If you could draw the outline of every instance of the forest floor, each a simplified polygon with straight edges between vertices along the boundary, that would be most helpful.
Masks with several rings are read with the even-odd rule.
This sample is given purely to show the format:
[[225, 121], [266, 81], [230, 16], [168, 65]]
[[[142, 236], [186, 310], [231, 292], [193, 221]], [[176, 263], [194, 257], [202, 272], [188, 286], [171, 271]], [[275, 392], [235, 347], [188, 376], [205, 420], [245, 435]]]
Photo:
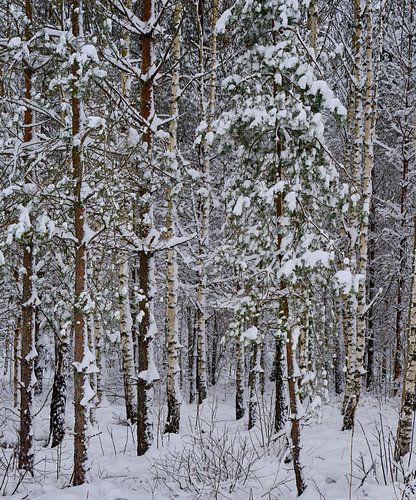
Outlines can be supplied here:
[[[90, 482], [82, 486], [69, 488], [72, 464], [71, 408], [67, 409], [68, 433], [60, 449], [47, 448], [49, 416], [45, 407], [37, 414], [35, 427], [36, 469], [34, 477], [20, 477], [13, 469], [13, 451], [5, 448], [0, 449], [0, 495], [15, 500], [110, 500], [225, 499], [240, 500], [251, 499], [282, 500], [296, 498], [292, 466], [286, 450], [284, 433], [279, 437], [273, 436], [271, 401], [265, 401], [255, 428], [248, 432], [246, 419], [235, 422], [234, 417], [233, 397], [220, 391], [211, 395], [198, 410], [196, 405], [182, 404], [181, 431], [179, 435], [162, 435], [162, 425], [157, 424], [155, 431], [157, 438], [145, 457], [135, 456], [135, 430], [123, 420], [123, 407], [104, 401], [96, 411], [97, 424], [92, 428], [88, 451], [90, 462]], [[366, 397], [361, 400], [354, 432], [341, 432], [342, 421], [337, 400], [306, 416], [302, 431], [302, 461], [308, 486], [301, 498], [305, 500], [371, 500], [416, 499], [416, 489], [412, 491], [413, 476], [405, 474], [411, 467], [408, 463], [394, 467], [392, 455], [398, 410], [398, 400], [379, 401], [374, 398]], [[0, 441], [4, 443], [15, 440], [14, 419], [10, 417], [8, 425], [3, 425]], [[157, 422], [163, 422], [162, 410], [157, 416]]]

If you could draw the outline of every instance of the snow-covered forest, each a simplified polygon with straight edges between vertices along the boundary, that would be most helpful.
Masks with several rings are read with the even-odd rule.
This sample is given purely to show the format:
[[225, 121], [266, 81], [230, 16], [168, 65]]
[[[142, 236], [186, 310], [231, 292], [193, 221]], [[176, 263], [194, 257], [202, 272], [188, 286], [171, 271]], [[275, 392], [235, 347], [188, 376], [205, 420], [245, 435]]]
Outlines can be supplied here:
[[416, 499], [416, 186], [416, 0], [0, 0], [0, 495], [18, 500], [162, 500], [175, 499], [288, 500]]

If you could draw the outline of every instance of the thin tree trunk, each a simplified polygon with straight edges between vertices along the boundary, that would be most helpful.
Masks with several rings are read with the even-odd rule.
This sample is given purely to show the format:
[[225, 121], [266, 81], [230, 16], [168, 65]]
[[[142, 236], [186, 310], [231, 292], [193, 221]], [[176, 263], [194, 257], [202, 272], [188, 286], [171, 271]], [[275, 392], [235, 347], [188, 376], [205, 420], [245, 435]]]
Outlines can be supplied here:
[[295, 372], [295, 354], [293, 351], [292, 327], [288, 324], [289, 318], [289, 310], [287, 298], [285, 297], [282, 304], [282, 314], [287, 326], [286, 329], [286, 350], [287, 370], [289, 394], [289, 402], [290, 412], [289, 419], [291, 423], [291, 445], [294, 471], [298, 497], [302, 494], [306, 488], [306, 483], [304, 482], [300, 456], [301, 445], [300, 442], [300, 430], [299, 403], [297, 393], [297, 376]]
[[258, 403], [257, 393], [258, 383], [258, 364], [259, 346], [257, 340], [251, 343], [253, 344], [250, 347], [249, 374], [248, 382], [249, 390], [249, 398], [248, 405], [249, 409], [248, 416], [248, 430], [252, 429], [255, 425], [257, 420], [257, 416], [258, 410], [257, 411]]
[[[102, 323], [101, 312], [97, 312], [94, 317], [93, 328], [94, 332], [95, 346], [95, 353], [97, 370], [96, 377], [96, 391], [97, 405], [100, 405], [104, 394], [104, 378], [103, 374], [104, 362], [104, 335]], [[127, 301], [129, 302], [129, 297], [127, 297]]]
[[[153, 338], [155, 334], [156, 326], [153, 314], [153, 303], [155, 291], [154, 278], [154, 256], [148, 238], [153, 221], [153, 212], [151, 202], [149, 201], [142, 204], [140, 216], [140, 238], [144, 242], [143, 249], [139, 251], [139, 285], [141, 297], [139, 306], [138, 353], [137, 412], [137, 452], [139, 456], [144, 454], [150, 446], [153, 440], [153, 383], [158, 377], [153, 360]], [[150, 27], [141, 36], [141, 91], [140, 100], [141, 106], [140, 113], [145, 123], [150, 123], [153, 117], [154, 108], [153, 89], [154, 76], [149, 75], [153, 64], [153, 30], [151, 26], [154, 16], [154, 0], [143, 0], [142, 22]], [[147, 154], [150, 166], [152, 143], [152, 132], [150, 126], [146, 126], [142, 138], [143, 143], [147, 149]], [[138, 189], [142, 196], [150, 194], [143, 186]]]
[[[353, 287], [350, 297], [346, 297], [346, 307], [348, 320], [344, 323], [346, 328], [344, 332], [346, 353], [346, 382], [343, 407], [343, 430], [351, 430], [354, 424], [355, 412], [359, 396], [355, 391], [359, 389], [356, 378], [357, 370], [360, 378], [361, 373], [357, 357], [358, 344], [361, 344], [362, 334], [358, 335], [358, 311], [359, 303], [362, 298], [362, 292], [359, 298]], [[355, 186], [354, 195], [361, 185], [362, 143], [362, 91], [361, 87], [362, 63], [361, 51], [362, 43], [362, 9], [360, 0], [354, 0], [354, 27], [352, 44], [354, 56], [354, 107], [352, 115], [352, 129], [354, 137], [351, 171]], [[356, 255], [357, 249], [357, 233], [359, 229], [359, 215], [356, 207], [352, 207], [352, 225], [354, 230], [349, 232], [350, 242], [350, 253], [351, 271], [354, 276], [358, 272], [358, 267]], [[362, 277], [360, 287], [362, 291], [364, 277]]]
[[366, 67], [365, 90], [364, 131], [364, 166], [362, 178], [362, 209], [358, 245], [359, 250], [358, 267], [358, 274], [360, 278], [357, 297], [357, 320], [353, 392], [350, 396], [350, 402], [345, 412], [343, 429], [347, 430], [353, 428], [355, 417], [355, 413], [362, 387], [362, 379], [365, 372], [364, 365], [367, 308], [366, 299], [366, 285], [368, 250], [370, 203], [372, 198], [372, 173], [374, 161], [375, 110], [374, 80], [373, 67], [372, 13], [371, 2], [367, 0], [365, 6], [366, 30]]
[[[202, 76], [201, 93], [201, 106], [207, 126], [202, 138], [201, 150], [202, 158], [202, 187], [200, 197], [199, 246], [198, 271], [197, 296], [197, 352], [198, 356], [197, 363], [197, 382], [198, 404], [202, 403], [207, 396], [206, 349], [206, 298], [207, 278], [206, 263], [209, 241], [210, 184], [210, 145], [209, 138], [212, 132], [212, 125], [214, 117], [216, 93], [216, 74], [217, 40], [216, 26], [218, 18], [218, 0], [213, 0], [211, 25], [212, 29], [211, 50], [209, 67], [210, 75], [208, 94], [208, 101], [205, 103], [205, 91]], [[204, 74], [204, 43], [203, 12], [198, 12], [200, 45], [200, 59], [201, 75]], [[202, 9], [202, 3], [198, 3], [198, 8]]]
[[413, 434], [412, 427], [414, 414], [416, 407], [416, 216], [414, 222], [413, 266], [412, 271], [412, 292], [409, 316], [409, 325], [407, 333], [407, 346], [403, 385], [400, 414], [397, 429], [395, 453], [395, 460], [398, 461], [410, 451], [411, 439]]
[[21, 350], [21, 315], [19, 315], [16, 320], [16, 324], [14, 332], [13, 343], [13, 406], [16, 407], [19, 405], [19, 388], [20, 372]]
[[34, 395], [38, 395], [42, 394], [43, 390], [43, 383], [44, 363], [45, 347], [42, 340], [40, 332], [39, 307], [35, 307], [34, 314], [35, 337], [35, 341], [37, 356], [34, 361], [34, 371], [36, 382], [34, 389]]
[[69, 336], [65, 329], [61, 328], [60, 332], [55, 334], [55, 351], [54, 376], [50, 408], [50, 439], [52, 448], [60, 445], [65, 435], [65, 416], [67, 388], [68, 366], [69, 340]]
[[120, 336], [122, 363], [123, 380], [126, 414], [126, 419], [132, 423], [136, 422], [136, 417], [134, 393], [133, 385], [134, 369], [133, 349], [131, 328], [132, 322], [130, 311], [128, 277], [129, 279], [129, 267], [127, 261], [119, 265], [119, 302], [120, 324]]
[[275, 405], [274, 428], [277, 433], [283, 430], [286, 420], [286, 406], [284, 392], [284, 371], [283, 348], [284, 339], [278, 335], [275, 340], [275, 354], [274, 371], [275, 393]]
[[[34, 456], [33, 447], [32, 410], [34, 370], [34, 361], [37, 355], [35, 345], [34, 310], [34, 281], [34, 249], [33, 238], [32, 234], [27, 234], [24, 239], [23, 259], [22, 300], [21, 343], [20, 376], [20, 413], [19, 454], [19, 468], [24, 469], [33, 474]], [[23, 141], [28, 146], [33, 139], [33, 112], [30, 107], [26, 107], [24, 113], [24, 134]], [[25, 61], [24, 70], [25, 100], [30, 103], [32, 97], [32, 80], [33, 72], [29, 62]], [[30, 0], [25, 0], [25, 14], [28, 21], [25, 27], [25, 38], [28, 43], [32, 36], [31, 30], [33, 19], [32, 5]]]
[[189, 393], [189, 403], [192, 404], [195, 399], [196, 380], [195, 363], [196, 350], [195, 335], [196, 331], [195, 324], [195, 315], [191, 313], [193, 308], [189, 307], [188, 312], [188, 364]]
[[[306, 483], [304, 482], [300, 456], [301, 445], [300, 440], [300, 431], [299, 402], [297, 391], [297, 378], [298, 376], [295, 372], [295, 353], [293, 349], [292, 327], [289, 322], [289, 305], [287, 295], [287, 291], [285, 283], [282, 280], [281, 285], [282, 296], [280, 300], [280, 319], [283, 324], [283, 330], [285, 334], [287, 371], [289, 395], [289, 403], [290, 411], [289, 418], [291, 426], [291, 446], [294, 472], [298, 497], [302, 494], [306, 488]], [[275, 206], [277, 221], [280, 222], [281, 218], [284, 214], [283, 207], [283, 197], [280, 192], [275, 199]], [[278, 257], [281, 258], [280, 252], [282, 244], [282, 234], [277, 234], [277, 243]], [[280, 162], [279, 164], [279, 178], [282, 178]], [[276, 376], [276, 398], [278, 397], [277, 386], [277, 373]], [[277, 428], [277, 418], [275, 418], [275, 425]], [[279, 144], [276, 144], [277, 149]]]
[[243, 372], [244, 364], [244, 345], [242, 341], [240, 336], [236, 336], [235, 341], [236, 370], [235, 373], [236, 381], [235, 404], [236, 420], [242, 419], [245, 413], [244, 396], [244, 376]]
[[[399, 383], [402, 373], [402, 339], [404, 296], [405, 277], [406, 265], [406, 239], [407, 215], [407, 205], [409, 178], [409, 160], [413, 154], [409, 151], [414, 143], [414, 126], [408, 121], [413, 119], [409, 113], [404, 118], [405, 123], [400, 125], [400, 129], [402, 132], [401, 150], [402, 162], [402, 177], [400, 189], [400, 226], [401, 236], [399, 244], [399, 272], [397, 290], [397, 300], [395, 330], [396, 343], [394, 357], [394, 370], [395, 394], [397, 394]], [[406, 74], [406, 83], [404, 93], [405, 96], [404, 109], [410, 109], [413, 89], [414, 61], [414, 31], [409, 30], [407, 37], [407, 53], [405, 56], [405, 62], [401, 64]], [[409, 2], [403, 2], [403, 15], [408, 21], [411, 27], [414, 22], [414, 14], [415, 2], [412, 0]], [[409, 10], [405, 9], [407, 4]]]
[[189, 404], [193, 403], [195, 399], [195, 381], [196, 377], [195, 370], [195, 353], [196, 349], [195, 342], [195, 327], [193, 319], [192, 309], [190, 306], [188, 309], [188, 320], [187, 324], [188, 332], [188, 369], [189, 391]]
[[23, 266], [24, 270], [23, 281], [22, 308], [21, 351], [21, 363], [20, 370], [21, 374], [20, 383], [20, 428], [19, 439], [20, 443], [19, 454], [19, 468], [27, 470], [33, 473], [34, 452], [33, 451], [32, 406], [34, 387], [33, 383], [34, 375], [34, 360], [37, 355], [36, 353], [34, 333], [34, 310], [32, 297], [33, 287], [32, 281], [34, 268], [33, 255], [34, 248], [31, 239], [26, 244], [23, 255]]
[[[82, 108], [79, 85], [80, 81], [80, 66], [78, 58], [74, 57], [71, 67], [72, 80], [71, 87], [72, 135], [72, 163], [74, 187], [74, 225], [76, 242], [75, 246], [74, 321], [74, 410], [75, 414], [74, 435], [74, 465], [72, 481], [74, 486], [83, 484], [86, 480], [87, 460], [87, 439], [86, 432], [88, 423], [87, 404], [85, 400], [85, 389], [88, 375], [83, 364], [85, 354], [88, 347], [88, 341], [86, 319], [84, 309], [85, 291], [86, 293], [87, 254], [85, 240], [86, 209], [82, 195], [84, 172], [84, 167], [81, 150]], [[71, 0], [71, 29], [75, 44], [79, 43], [80, 37], [83, 36], [81, 23], [82, 15], [82, 5], [80, 0]], [[72, 50], [74, 55], [79, 48], [74, 44]]]
[[[177, 266], [175, 249], [171, 247], [166, 250], [167, 272], [167, 299], [166, 322], [166, 345], [167, 357], [166, 394], [168, 411], [165, 432], [179, 433], [180, 411], [178, 381], [179, 368], [178, 363], [178, 329], [177, 306]], [[175, 35], [173, 46], [172, 60], [173, 66], [171, 90], [171, 108], [170, 113], [172, 118], [169, 129], [170, 137], [168, 149], [172, 156], [172, 173], [176, 177], [177, 169], [176, 151], [177, 145], [177, 122], [178, 116], [179, 78], [181, 47], [181, 32], [180, 27], [182, 15], [182, 6], [181, 1], [177, 0], [174, 7], [173, 24]], [[174, 189], [170, 185], [166, 191], [167, 205], [167, 211], [166, 224], [168, 241], [175, 236], [175, 221], [176, 217]]]

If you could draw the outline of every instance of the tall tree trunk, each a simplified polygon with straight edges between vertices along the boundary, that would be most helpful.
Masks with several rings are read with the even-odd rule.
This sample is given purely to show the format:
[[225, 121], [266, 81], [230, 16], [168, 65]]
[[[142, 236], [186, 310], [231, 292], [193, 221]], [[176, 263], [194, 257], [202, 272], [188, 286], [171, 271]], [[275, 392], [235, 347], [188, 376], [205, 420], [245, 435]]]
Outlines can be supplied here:
[[[72, 480], [73, 486], [82, 484], [86, 481], [87, 463], [87, 437], [86, 432], [88, 423], [87, 400], [85, 402], [87, 377], [84, 357], [88, 349], [87, 320], [84, 306], [86, 289], [87, 257], [85, 238], [85, 228], [87, 213], [82, 194], [84, 174], [84, 167], [81, 149], [81, 136], [83, 115], [80, 91], [81, 68], [77, 57], [73, 57], [73, 61], [71, 65], [71, 98], [72, 146], [71, 150], [74, 188], [74, 200], [73, 213], [76, 243], [75, 244], [75, 272], [74, 295], [74, 408], [75, 415], [74, 434], [74, 466]], [[79, 49], [79, 44], [83, 35], [82, 28], [82, 5], [80, 0], [71, 0], [71, 28], [73, 37], [72, 54], [76, 54]]]
[[294, 471], [298, 497], [300, 496], [306, 488], [306, 483], [304, 482], [300, 456], [301, 445], [300, 440], [300, 427], [299, 404], [299, 399], [297, 393], [297, 376], [295, 370], [295, 354], [293, 350], [293, 340], [292, 327], [289, 323], [289, 308], [287, 298], [282, 298], [282, 315], [286, 324], [286, 351], [287, 369], [289, 396], [289, 402], [290, 412], [289, 419], [291, 423], [291, 429], [290, 433], [291, 439], [291, 445]]
[[[358, 350], [361, 345], [363, 331], [358, 334], [358, 314], [359, 302], [363, 300], [362, 289], [365, 284], [365, 277], [362, 276], [358, 294], [353, 287], [350, 297], [346, 297], [345, 307], [348, 319], [344, 323], [345, 327], [344, 334], [346, 340], [345, 344], [347, 369], [343, 408], [343, 430], [351, 430], [354, 424], [355, 412], [359, 395], [355, 393], [359, 388], [357, 384], [357, 376], [362, 377], [357, 355]], [[352, 43], [354, 58], [354, 83], [353, 88], [354, 96], [353, 100], [354, 106], [352, 117], [353, 148], [351, 173], [354, 184], [353, 189], [353, 194], [358, 195], [359, 186], [361, 186], [362, 164], [362, 144], [363, 140], [362, 133], [362, 59], [361, 55], [362, 45], [362, 13], [361, 0], [354, 0], [354, 27]], [[359, 217], [358, 208], [353, 206], [351, 210], [351, 219], [352, 229], [349, 233], [350, 243], [349, 248], [351, 268], [351, 272], [355, 277], [358, 273], [357, 252], [359, 247], [357, 239], [357, 232], [359, 232]]]
[[[400, 233], [401, 235], [399, 245], [399, 271], [397, 289], [397, 296], [395, 330], [395, 336], [396, 342], [394, 356], [394, 390], [396, 395], [398, 391], [400, 379], [402, 374], [402, 342], [403, 316], [405, 279], [407, 259], [406, 244], [407, 236], [406, 231], [408, 222], [407, 213], [407, 204], [409, 180], [409, 163], [412, 156], [412, 152], [414, 141], [414, 118], [410, 113], [406, 113], [398, 128], [401, 132], [401, 153], [402, 175], [400, 190]], [[404, 98], [403, 109], [408, 110], [411, 106], [414, 89], [413, 83], [414, 75], [414, 62], [415, 58], [414, 47], [414, 27], [406, 30], [407, 53], [404, 56], [404, 61], [400, 64], [402, 71], [405, 75], [406, 82], [404, 92]], [[414, 13], [415, 5], [414, 0], [402, 2], [402, 16], [408, 23], [411, 28], [414, 24]]]
[[[29, 233], [24, 238], [23, 261], [22, 298], [21, 345], [20, 376], [20, 403], [19, 468], [24, 469], [33, 474], [34, 455], [33, 448], [32, 410], [34, 370], [34, 361], [37, 355], [35, 344], [34, 311], [34, 252], [33, 235]], [[24, 134], [23, 141], [28, 147], [33, 138], [33, 113], [32, 108], [28, 106], [24, 112]], [[24, 64], [24, 70], [25, 100], [30, 103], [32, 97], [32, 80], [33, 72], [30, 61], [26, 60]], [[25, 0], [25, 14], [28, 22], [25, 27], [25, 38], [28, 43], [32, 36], [31, 30], [33, 19], [32, 5], [30, 0]]]
[[[150, 201], [145, 201], [142, 206], [140, 212], [140, 238], [143, 243], [143, 247], [139, 252], [139, 285], [141, 298], [139, 302], [138, 357], [137, 408], [137, 455], [143, 455], [149, 448], [153, 439], [153, 383], [158, 377], [153, 360], [153, 339], [156, 329], [156, 325], [153, 313], [155, 288], [154, 279], [154, 256], [149, 236], [153, 221], [153, 209]], [[154, 111], [153, 82], [156, 75], [150, 75], [153, 64], [153, 42], [154, 28], [152, 24], [154, 20], [154, 0], [143, 0], [142, 21], [148, 28], [141, 36], [141, 92], [140, 99], [141, 105], [140, 114], [146, 124], [142, 138], [143, 143], [147, 150], [147, 156], [150, 169], [152, 144], [152, 132], [150, 126]], [[142, 196], [150, 196], [149, 189], [142, 186], [138, 189]]]
[[[167, 273], [167, 295], [166, 328], [167, 369], [166, 380], [166, 394], [168, 411], [165, 432], [179, 433], [180, 415], [178, 380], [179, 367], [178, 362], [178, 329], [177, 306], [177, 285], [178, 275], [175, 248], [169, 247], [166, 251]], [[174, 7], [173, 24], [175, 35], [173, 46], [172, 61], [173, 65], [171, 91], [171, 106], [170, 113], [172, 118], [169, 129], [170, 135], [168, 149], [172, 158], [172, 175], [177, 178], [177, 162], [176, 158], [178, 107], [181, 46], [181, 30], [182, 6], [181, 1], [177, 0]], [[169, 185], [166, 192], [167, 204], [167, 211], [166, 224], [168, 241], [175, 237], [175, 227], [176, 211], [174, 191], [175, 186]]]
[[24, 248], [23, 259], [23, 266], [24, 270], [23, 281], [22, 308], [21, 348], [20, 385], [20, 428], [19, 439], [20, 443], [19, 454], [19, 468], [27, 470], [33, 473], [34, 452], [33, 451], [32, 406], [34, 387], [34, 360], [37, 355], [35, 345], [34, 325], [33, 288], [33, 280], [32, 282], [34, 268], [33, 253], [34, 248], [30, 235]]
[[[280, 320], [283, 326], [282, 330], [285, 335], [284, 339], [286, 346], [286, 357], [290, 413], [289, 417], [291, 429], [290, 433], [291, 439], [291, 447], [297, 492], [299, 497], [307, 487], [303, 477], [300, 455], [301, 446], [300, 439], [300, 430], [299, 401], [297, 390], [297, 380], [298, 376], [295, 370], [295, 358], [296, 354], [293, 349], [293, 344], [292, 325], [290, 324], [289, 307], [286, 285], [282, 280], [281, 285], [282, 296], [280, 299]], [[283, 196], [280, 192], [275, 199], [275, 205], [276, 217], [279, 224], [284, 214], [283, 205]], [[279, 260], [281, 259], [282, 235], [280, 232], [277, 236], [277, 248]], [[278, 178], [282, 178], [281, 166], [279, 162], [278, 167]], [[278, 377], [276, 372], [276, 398], [278, 397], [277, 386], [277, 381]], [[277, 415], [276, 413], [275, 426], [277, 426]], [[279, 359], [276, 351], [276, 361]], [[276, 144], [277, 152], [279, 146]]]
[[[199, 243], [197, 297], [197, 320], [196, 324], [197, 330], [197, 382], [198, 404], [202, 403], [207, 396], [206, 349], [206, 299], [207, 277], [206, 263], [209, 241], [210, 184], [210, 138], [215, 109], [216, 89], [217, 80], [216, 75], [217, 41], [216, 25], [218, 18], [218, 0], [213, 0], [211, 25], [212, 29], [211, 50], [209, 68], [210, 74], [207, 103], [205, 97], [204, 76], [201, 77], [201, 107], [206, 125], [206, 129], [203, 134], [201, 146], [201, 155], [202, 169], [201, 173], [202, 187], [200, 194]], [[204, 42], [203, 11], [198, 11], [199, 22], [200, 58], [201, 75], [204, 75]], [[198, 3], [199, 10], [202, 9], [202, 3]]]

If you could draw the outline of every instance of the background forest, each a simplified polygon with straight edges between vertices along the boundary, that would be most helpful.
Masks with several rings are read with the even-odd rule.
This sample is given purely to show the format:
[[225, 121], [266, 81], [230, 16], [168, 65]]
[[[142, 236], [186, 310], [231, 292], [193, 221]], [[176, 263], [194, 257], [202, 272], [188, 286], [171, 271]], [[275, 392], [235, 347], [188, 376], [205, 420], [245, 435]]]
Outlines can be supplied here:
[[0, 495], [24, 499], [275, 499], [416, 499], [416, 466], [413, 442], [416, 401], [416, 240], [415, 228], [416, 4], [414, 0], [1, 0], [0, 5], [0, 374]]

